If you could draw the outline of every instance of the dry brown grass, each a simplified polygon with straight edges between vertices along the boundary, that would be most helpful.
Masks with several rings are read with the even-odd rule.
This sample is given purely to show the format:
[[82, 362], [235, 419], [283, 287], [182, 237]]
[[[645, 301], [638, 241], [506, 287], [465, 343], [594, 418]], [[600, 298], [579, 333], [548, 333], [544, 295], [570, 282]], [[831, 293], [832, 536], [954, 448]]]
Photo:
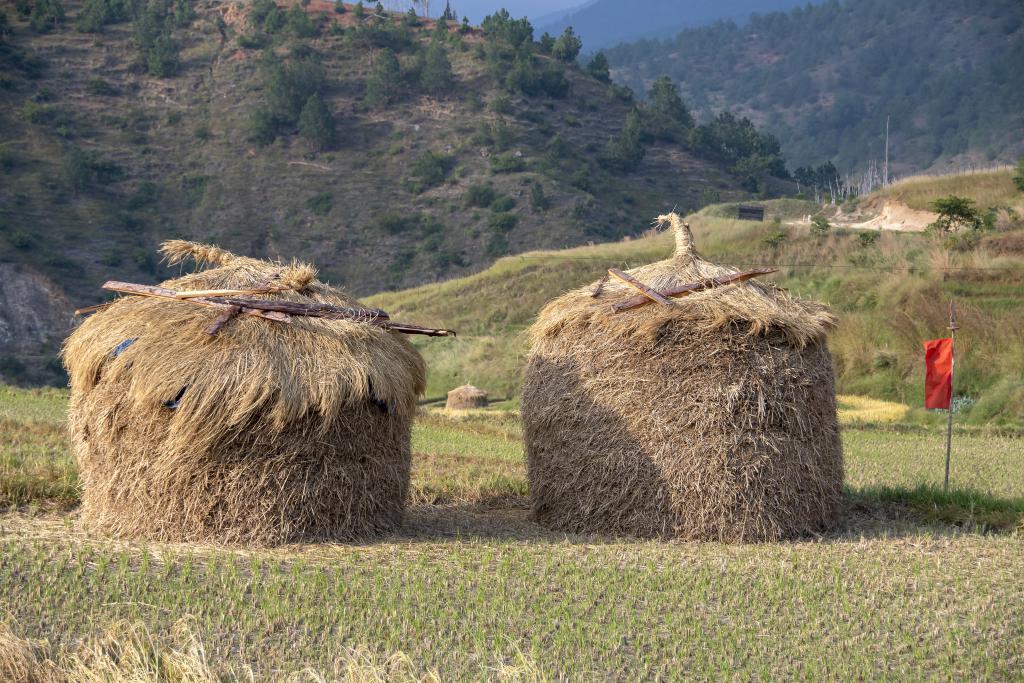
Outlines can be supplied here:
[[[425, 367], [417, 351], [402, 336], [357, 322], [297, 317], [287, 325], [241, 315], [212, 337], [203, 331], [220, 312], [193, 304], [127, 296], [84, 322], [67, 340], [63, 354], [72, 385], [69, 426], [84, 488], [82, 519], [87, 526], [109, 534], [183, 541], [270, 544], [312, 539], [354, 539], [395, 528], [400, 523], [409, 483], [411, 422], [424, 386]], [[174, 241], [164, 249], [173, 263], [190, 256], [214, 266], [162, 284], [174, 290], [245, 289], [270, 282], [299, 288], [266, 296], [293, 301], [355, 306], [355, 300], [313, 278], [315, 271], [306, 264], [285, 265], [235, 256], [214, 247]], [[115, 357], [111, 352], [127, 339], [136, 341]]]
[[[533, 343], [524, 385], [522, 413], [533, 509], [543, 523], [562, 530], [729, 541], [776, 540], [830, 527], [838, 513], [843, 474], [831, 361], [823, 339], [835, 320], [825, 306], [793, 299], [779, 290], [753, 281], [690, 295], [671, 307], [652, 305], [615, 315], [610, 306], [636, 294], [626, 285], [608, 282], [596, 298], [594, 285], [567, 293], [544, 308], [531, 332]], [[673, 226], [677, 244], [674, 258], [631, 271], [641, 281], [658, 290], [735, 271], [704, 261], [694, 249], [689, 228], [674, 214], [658, 219]]]
[[[440, 683], [442, 679], [436, 670], [424, 669], [402, 651], [383, 657], [363, 647], [345, 648], [327, 672], [308, 667], [294, 672], [276, 672], [270, 676], [257, 678], [249, 666], [236, 663], [226, 670], [211, 665], [206, 648], [192, 619], [184, 618], [175, 623], [165, 637], [158, 637], [141, 622], [116, 621], [101, 633], [88, 636], [72, 647], [56, 648], [45, 640], [35, 641], [20, 637], [4, 622], [0, 620], [0, 681], [7, 683], [229, 683], [262, 680], [284, 683]], [[519, 652], [510, 660], [499, 659], [488, 670], [488, 679], [504, 683], [543, 683], [547, 679], [533, 660]]]
[[1014, 167], [1005, 167], [938, 176], [923, 175], [907, 177], [869, 196], [869, 200], [874, 197], [891, 198], [917, 210], [930, 210], [931, 201], [952, 194], [968, 197], [974, 200], [981, 209], [990, 206], [1023, 206], [1024, 202], [1012, 179]]

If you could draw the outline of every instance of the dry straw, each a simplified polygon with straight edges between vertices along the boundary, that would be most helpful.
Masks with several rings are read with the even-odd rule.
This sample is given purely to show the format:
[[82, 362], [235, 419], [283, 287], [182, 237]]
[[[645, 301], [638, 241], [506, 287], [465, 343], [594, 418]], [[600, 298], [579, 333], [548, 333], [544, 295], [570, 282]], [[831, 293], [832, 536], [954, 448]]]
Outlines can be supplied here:
[[451, 410], [464, 410], [486, 408], [488, 404], [488, 394], [484, 391], [474, 386], [468, 384], [456, 388], [448, 392], [446, 402], [446, 409]]
[[[84, 489], [81, 518], [86, 527], [112, 534], [175, 541], [205, 541], [259, 545], [328, 539], [351, 540], [394, 529], [402, 519], [410, 473], [410, 432], [417, 399], [425, 387], [425, 370], [421, 357], [401, 335], [353, 321], [295, 317], [289, 325], [241, 315], [213, 337], [205, 332], [220, 310], [153, 298], [125, 297], [85, 321], [68, 339], [62, 352], [71, 380], [70, 431]], [[315, 279], [316, 271], [304, 263], [283, 264], [237, 256], [215, 247], [175, 241], [165, 243], [162, 250], [171, 264], [191, 258], [209, 267], [161, 285], [176, 290], [294, 287], [265, 298], [351, 307], [358, 302]]]
[[[834, 522], [840, 505], [843, 470], [831, 359], [824, 340], [835, 319], [824, 305], [797, 300], [771, 286], [751, 281], [694, 293], [666, 306], [655, 303], [616, 314], [611, 306], [637, 295], [628, 285], [614, 280], [570, 292], [545, 306], [531, 331], [532, 347], [525, 378], [522, 408], [532, 506], [540, 522], [558, 530], [732, 542], [774, 540], [824, 529]], [[736, 272], [705, 260], [695, 251], [690, 230], [675, 213], [657, 219], [676, 231], [675, 257], [628, 272], [658, 291]]]

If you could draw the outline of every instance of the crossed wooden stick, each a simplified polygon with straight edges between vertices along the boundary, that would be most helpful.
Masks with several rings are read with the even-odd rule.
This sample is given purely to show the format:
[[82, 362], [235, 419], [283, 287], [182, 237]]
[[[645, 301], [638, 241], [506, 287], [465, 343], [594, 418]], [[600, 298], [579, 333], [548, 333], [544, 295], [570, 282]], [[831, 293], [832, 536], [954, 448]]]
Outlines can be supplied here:
[[[380, 309], [337, 306], [321, 303], [306, 303], [252, 298], [252, 295], [265, 294], [284, 291], [290, 288], [269, 286], [251, 289], [230, 290], [226, 289], [210, 290], [177, 291], [165, 288], [109, 280], [102, 287], [106, 290], [131, 295], [171, 300], [220, 309], [222, 314], [205, 330], [209, 335], [216, 335], [225, 324], [238, 315], [244, 314], [283, 323], [291, 323], [293, 316], [312, 317], [358, 322], [405, 334], [414, 334], [438, 337], [455, 336], [455, 332], [450, 330], [429, 328], [392, 321], [388, 313]], [[92, 313], [107, 307], [109, 303], [76, 310], [77, 315]]]
[[[692, 293], [748, 280], [759, 276], [777, 272], [777, 269], [762, 268], [743, 272], [720, 276], [682, 285], [660, 292], [649, 287], [632, 276], [616, 268], [610, 268], [608, 273], [639, 291], [639, 295], [613, 305], [612, 310], [617, 313], [640, 307], [654, 302], [669, 307], [677, 305], [669, 297], [682, 297]], [[593, 293], [595, 297], [601, 292], [600, 288]]]

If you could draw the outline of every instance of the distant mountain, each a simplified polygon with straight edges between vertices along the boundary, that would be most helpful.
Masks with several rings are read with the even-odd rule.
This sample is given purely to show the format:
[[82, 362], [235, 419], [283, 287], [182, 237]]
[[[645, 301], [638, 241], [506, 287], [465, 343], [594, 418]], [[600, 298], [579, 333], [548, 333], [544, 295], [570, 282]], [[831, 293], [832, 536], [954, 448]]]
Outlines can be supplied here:
[[565, 27], [570, 26], [582, 37], [585, 51], [590, 52], [632, 40], [670, 36], [687, 27], [703, 26], [721, 20], [746, 21], [752, 13], [785, 10], [808, 4], [807, 0], [637, 0], [631, 2], [617, 0], [596, 0], [556, 18], [540, 17], [535, 20], [539, 33], [546, 31], [554, 35], [562, 33]]
[[762, 15], [743, 26], [727, 23], [686, 30], [669, 40], [647, 40], [619, 46], [606, 52], [615, 80], [643, 94], [657, 77], [668, 75], [677, 83], [686, 103], [701, 120], [728, 109], [747, 116], [778, 138], [790, 167], [832, 160], [841, 171], [863, 169], [871, 160], [883, 160], [886, 118], [891, 117], [891, 161], [898, 174], [931, 168], [950, 169], [967, 162], [1015, 161], [1024, 149], [1024, 4], [1018, 0], [853, 0], [843, 3], [832, 0], [822, 5]]

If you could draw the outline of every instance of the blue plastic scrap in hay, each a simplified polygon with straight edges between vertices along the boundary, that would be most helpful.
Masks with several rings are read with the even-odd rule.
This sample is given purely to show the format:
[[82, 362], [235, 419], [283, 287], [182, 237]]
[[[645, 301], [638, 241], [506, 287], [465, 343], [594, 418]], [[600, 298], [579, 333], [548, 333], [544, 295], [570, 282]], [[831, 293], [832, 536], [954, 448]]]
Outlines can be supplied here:
[[181, 400], [186, 391], [187, 387], [182, 387], [174, 399], [168, 400], [163, 402], [164, 407], [173, 410], [177, 409], [180, 406]]
[[125, 350], [138, 340], [138, 338], [131, 338], [123, 341], [116, 346], [111, 353], [111, 356], [115, 358], [122, 354]]

